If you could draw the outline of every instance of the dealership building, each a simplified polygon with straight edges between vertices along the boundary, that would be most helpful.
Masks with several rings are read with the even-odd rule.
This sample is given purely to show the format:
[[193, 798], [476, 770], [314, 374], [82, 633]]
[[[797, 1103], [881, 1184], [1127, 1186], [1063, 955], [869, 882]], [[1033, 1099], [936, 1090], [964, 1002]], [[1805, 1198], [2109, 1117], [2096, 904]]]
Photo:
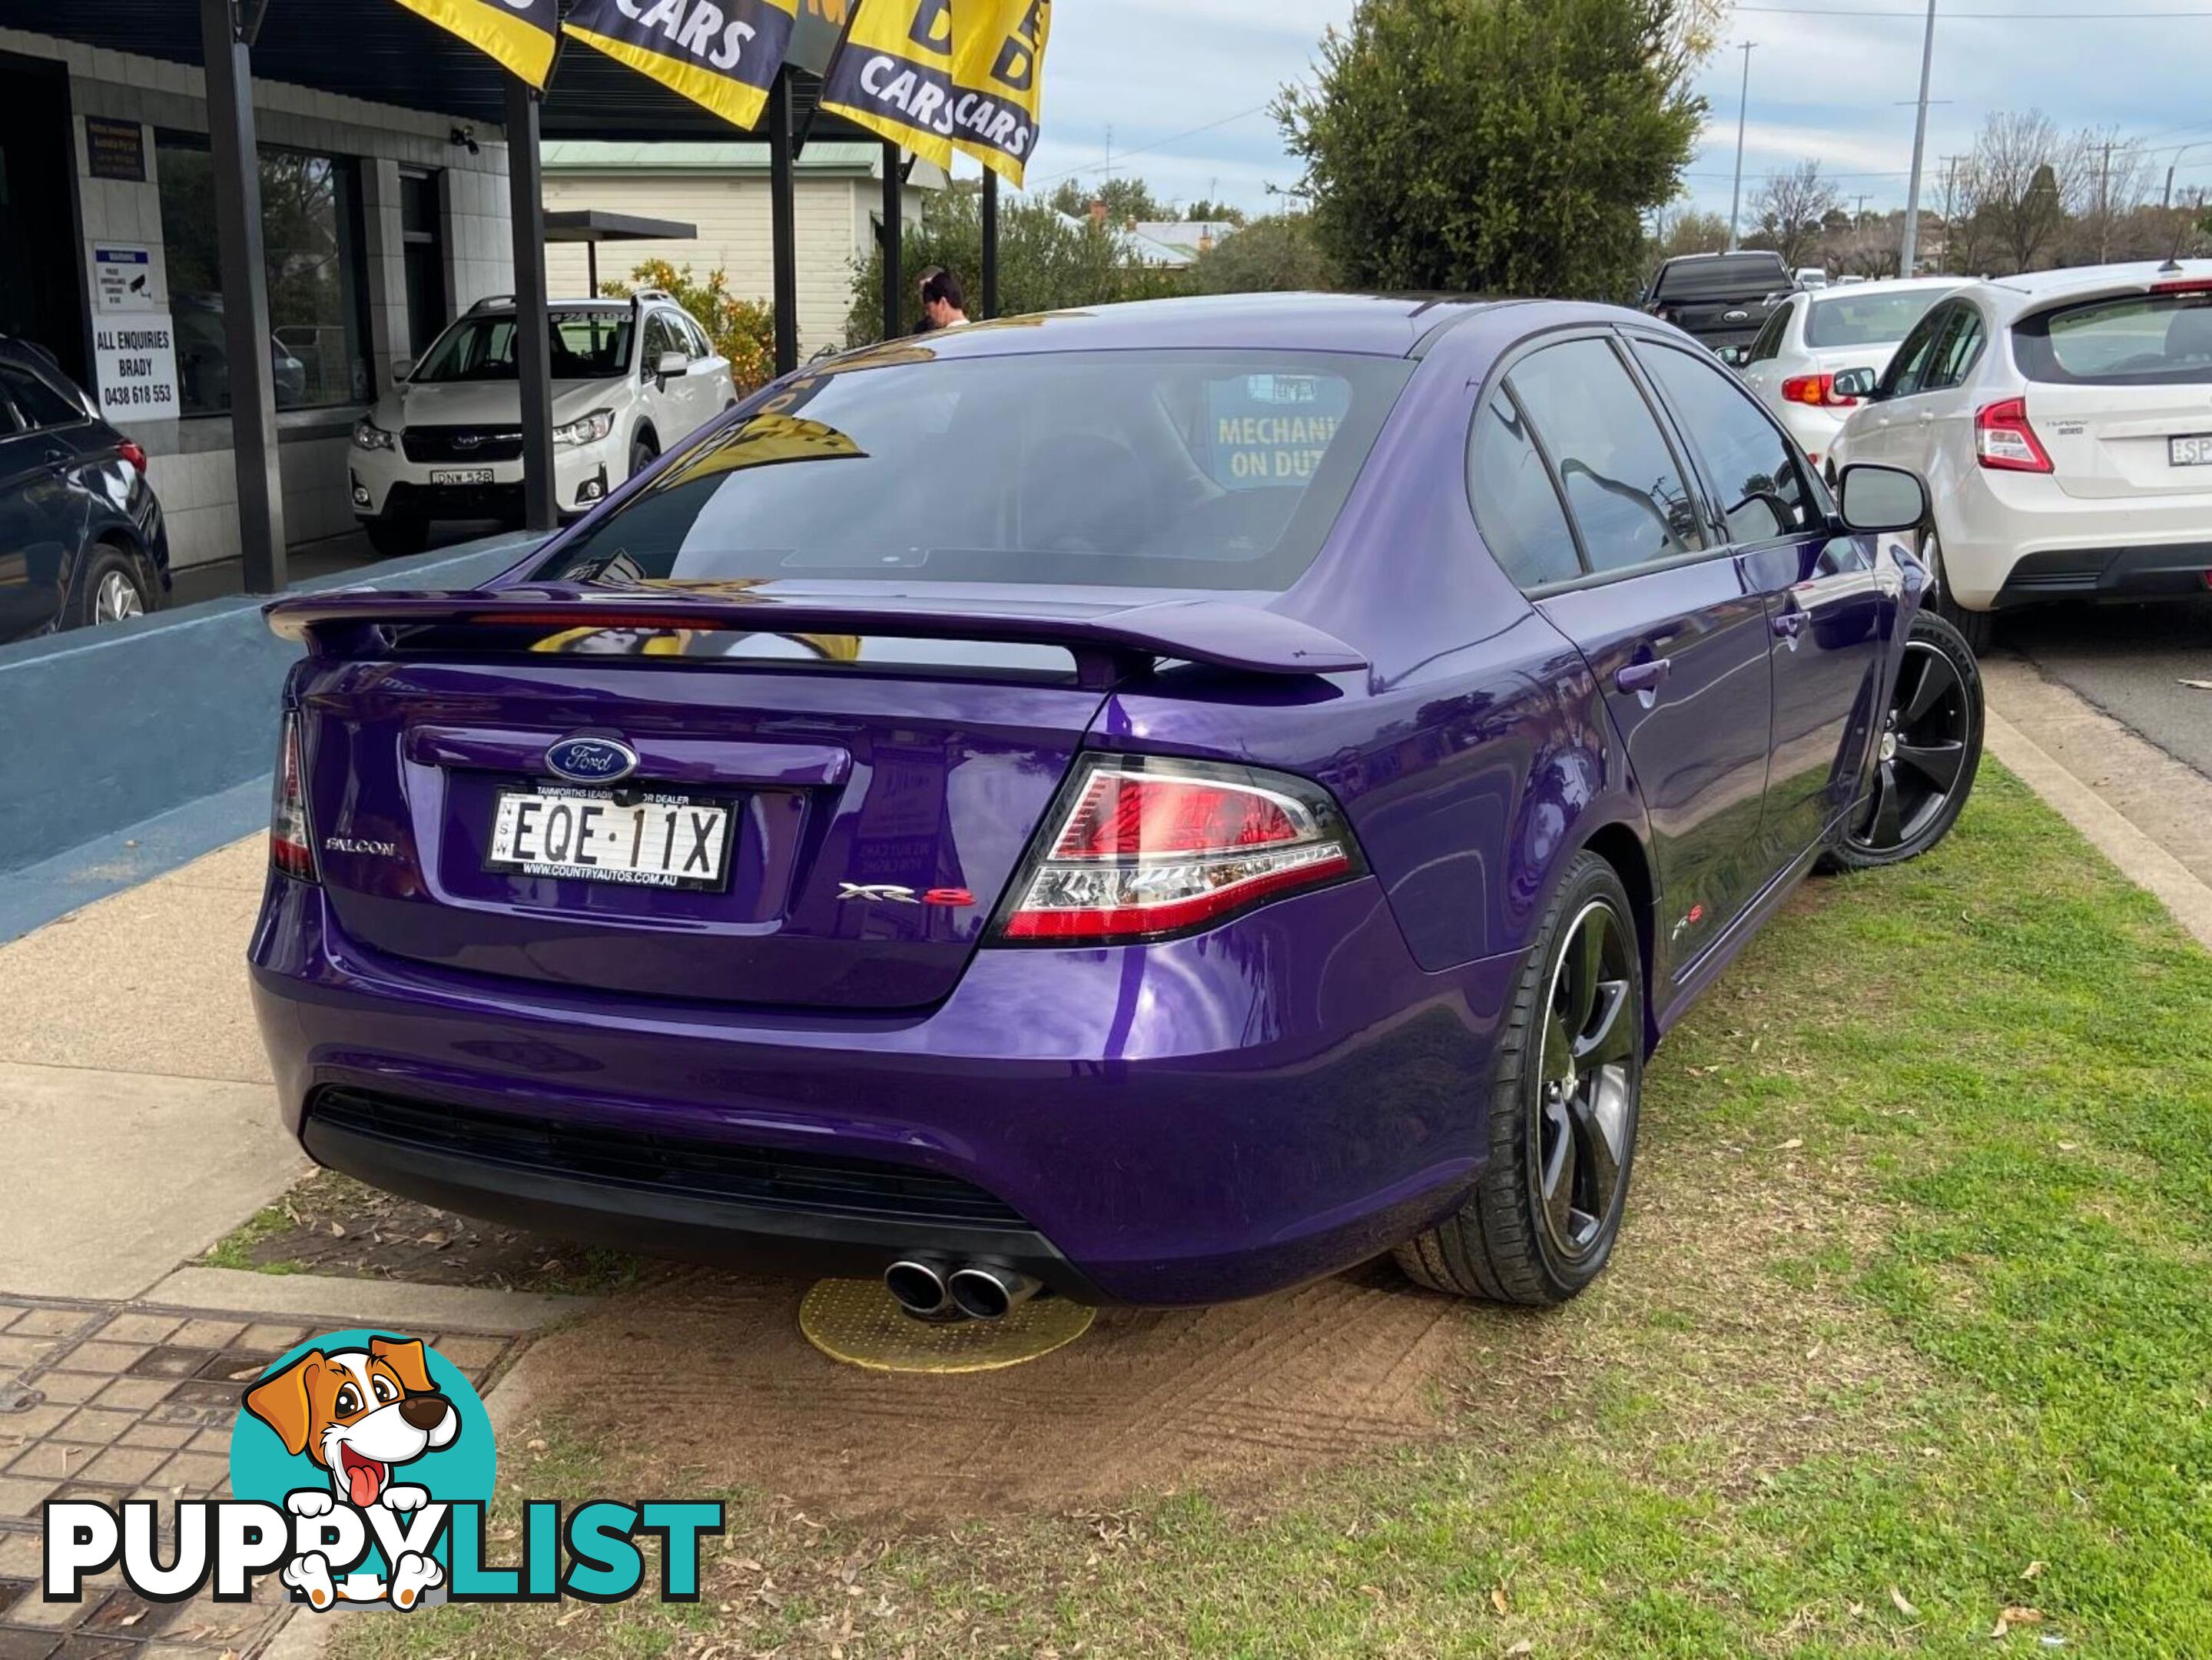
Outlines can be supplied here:
[[[515, 204], [545, 204], [534, 134], [511, 195], [508, 130], [516, 88], [490, 60], [387, 0], [0, 0], [0, 332], [41, 345], [148, 453], [178, 570], [243, 558], [247, 587], [283, 586], [283, 549], [351, 531], [348, 453], [355, 421], [447, 323], [482, 297], [516, 291]], [[529, 104], [550, 151], [592, 146], [672, 143], [687, 160], [735, 135], [704, 111], [596, 52], [565, 53], [553, 92]], [[246, 240], [223, 246], [223, 211], [254, 179], [222, 164], [244, 154], [243, 134], [256, 155], [272, 416], [233, 357], [232, 324]], [[793, 267], [832, 259], [848, 286], [871, 163], [848, 141], [806, 170], [808, 235], [783, 242]], [[723, 147], [714, 180], [762, 222], [744, 239], [728, 208], [699, 214], [717, 228], [717, 255], [749, 243], [737, 285], [773, 274], [776, 238], [767, 192]], [[841, 308], [817, 277], [794, 284], [810, 350], [829, 342]], [[859, 136], [833, 118], [810, 119], [811, 77], [781, 106], [785, 127], [833, 144]], [[592, 195], [618, 181], [590, 164], [612, 151], [568, 149], [588, 159], [550, 192]], [[823, 0], [803, 0], [802, 15], [821, 28], [834, 23]], [[799, 192], [787, 167], [777, 180], [787, 205]], [[564, 244], [554, 251], [559, 277], [578, 252]], [[617, 256], [605, 274], [625, 272], [635, 259]], [[221, 73], [206, 72], [212, 42]]]

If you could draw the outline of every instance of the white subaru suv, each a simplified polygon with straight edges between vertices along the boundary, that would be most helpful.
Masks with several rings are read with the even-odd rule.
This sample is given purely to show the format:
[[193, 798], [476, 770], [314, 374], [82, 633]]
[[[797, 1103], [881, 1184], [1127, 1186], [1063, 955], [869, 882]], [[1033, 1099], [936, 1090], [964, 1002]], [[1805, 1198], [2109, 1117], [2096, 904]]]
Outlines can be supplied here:
[[[519, 523], [522, 516], [523, 446], [514, 297], [481, 300], [445, 332], [355, 428], [350, 454], [350, 491], [355, 511], [376, 551], [389, 556], [420, 551], [434, 520], [494, 519]], [[550, 306], [556, 504], [564, 515], [586, 512], [671, 446], [737, 402], [731, 368], [697, 322], [664, 291], [647, 289], [628, 300], [562, 300]]]

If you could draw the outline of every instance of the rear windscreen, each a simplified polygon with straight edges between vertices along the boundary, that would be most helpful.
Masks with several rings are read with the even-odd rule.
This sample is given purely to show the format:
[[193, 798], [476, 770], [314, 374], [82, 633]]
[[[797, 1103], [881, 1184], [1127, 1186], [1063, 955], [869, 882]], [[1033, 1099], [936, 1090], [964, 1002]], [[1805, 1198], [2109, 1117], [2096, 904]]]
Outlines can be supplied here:
[[1664, 266], [1658, 277], [1655, 298], [1685, 300], [1785, 289], [1792, 287], [1791, 279], [1778, 255], [1726, 255]]
[[686, 447], [643, 493], [544, 564], [537, 580], [607, 583], [828, 578], [1277, 590], [1289, 587], [1316, 556], [1412, 366], [1393, 358], [1273, 351], [1103, 351], [933, 360], [925, 345], [890, 346], [793, 382], [747, 417]]
[[1894, 293], [1854, 294], [1850, 292], [1813, 301], [1806, 330], [1807, 344], [1814, 350], [1896, 344], [1949, 290], [1925, 289]]
[[2094, 301], [2024, 319], [2014, 327], [2014, 354], [2021, 370], [2029, 380], [2044, 383], [2118, 386], [2212, 383], [2212, 292], [2144, 295]]

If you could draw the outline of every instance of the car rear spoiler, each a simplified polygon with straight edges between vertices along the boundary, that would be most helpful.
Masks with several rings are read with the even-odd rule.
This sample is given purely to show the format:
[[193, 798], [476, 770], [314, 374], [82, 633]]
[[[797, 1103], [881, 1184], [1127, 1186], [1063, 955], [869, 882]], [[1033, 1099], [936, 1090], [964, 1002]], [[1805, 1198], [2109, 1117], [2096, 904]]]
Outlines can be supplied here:
[[1129, 606], [996, 605], [957, 600], [940, 603], [909, 596], [837, 598], [675, 591], [604, 590], [562, 586], [439, 593], [352, 590], [280, 599], [264, 609], [273, 632], [323, 655], [369, 654], [389, 645], [362, 638], [365, 631], [434, 624], [469, 629], [734, 630], [750, 633], [870, 635], [891, 637], [1022, 642], [1064, 647], [1075, 655], [1085, 683], [1116, 680], [1158, 660], [1180, 660], [1261, 674], [1314, 675], [1364, 670], [1369, 660], [1352, 647], [1315, 626], [1255, 605], [1225, 599], [1180, 598]]

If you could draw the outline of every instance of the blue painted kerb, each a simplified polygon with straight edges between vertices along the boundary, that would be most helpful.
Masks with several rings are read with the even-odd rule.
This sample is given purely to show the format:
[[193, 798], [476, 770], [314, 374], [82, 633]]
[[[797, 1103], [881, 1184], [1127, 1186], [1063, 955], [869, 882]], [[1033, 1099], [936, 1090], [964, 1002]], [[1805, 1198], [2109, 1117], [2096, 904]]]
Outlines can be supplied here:
[[[270, 634], [256, 597], [215, 599], [107, 628], [64, 634], [0, 648], [0, 881], [211, 798], [222, 797], [270, 772], [282, 683], [299, 648]], [[519, 562], [534, 538], [509, 535], [299, 585], [301, 593], [348, 587], [467, 589]]]

